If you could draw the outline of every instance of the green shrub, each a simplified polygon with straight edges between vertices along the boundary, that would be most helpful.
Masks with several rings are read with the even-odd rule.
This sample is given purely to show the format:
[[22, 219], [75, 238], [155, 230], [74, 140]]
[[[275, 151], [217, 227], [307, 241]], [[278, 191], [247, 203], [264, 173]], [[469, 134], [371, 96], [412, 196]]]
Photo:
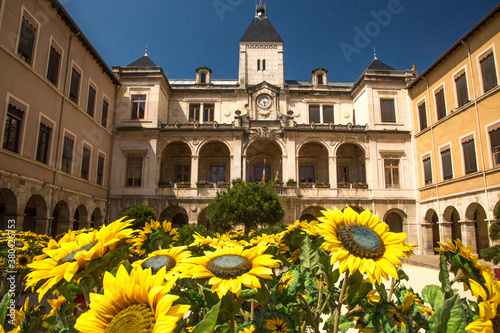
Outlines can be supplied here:
[[129, 219], [134, 219], [133, 228], [136, 229], [143, 229], [146, 223], [152, 220], [156, 220], [156, 213], [154, 209], [147, 205], [136, 205], [128, 208], [122, 213], [122, 217], [126, 216]]

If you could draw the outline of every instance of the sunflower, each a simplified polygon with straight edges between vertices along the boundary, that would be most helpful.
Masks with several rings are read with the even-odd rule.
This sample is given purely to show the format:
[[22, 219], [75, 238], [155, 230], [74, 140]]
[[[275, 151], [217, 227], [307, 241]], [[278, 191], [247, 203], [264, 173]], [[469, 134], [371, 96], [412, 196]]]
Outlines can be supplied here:
[[253, 333], [255, 331], [255, 327], [252, 325], [248, 326], [250, 327], [246, 327], [239, 330], [238, 333]]
[[287, 333], [293, 331], [287, 326], [287, 322], [282, 319], [278, 317], [267, 320], [265, 320], [265, 323], [263, 327], [264, 328], [272, 332], [273, 333]]
[[476, 269], [494, 276], [490, 266], [481, 264], [479, 262], [479, 257], [473, 254], [472, 246], [469, 245], [465, 247], [460, 239], [456, 239], [454, 245], [451, 240], [447, 238], [445, 243], [437, 242], [440, 246], [433, 249], [436, 251], [444, 254], [449, 253], [455, 254], [459, 254], [472, 263], [472, 266]]
[[29, 242], [23, 239], [18, 238], [15, 240], [15, 244], [14, 247], [16, 251], [26, 251], [29, 247]]
[[107, 271], [104, 277], [104, 295], [91, 293], [89, 311], [80, 315], [74, 327], [81, 332], [108, 333], [118, 332], [125, 333], [151, 332], [156, 333], [170, 333], [176, 328], [176, 324], [191, 307], [187, 305], [173, 306], [171, 305], [180, 297], [168, 294], [173, 285], [173, 280], [163, 285], [166, 273], [166, 268], [160, 269], [156, 275], [152, 275], [151, 269], [144, 270], [140, 267], [132, 270], [129, 274], [124, 266], [120, 266], [115, 277]]
[[39, 300], [55, 285], [63, 279], [70, 282], [79, 269], [85, 268], [90, 261], [101, 257], [107, 252], [115, 248], [121, 240], [130, 236], [132, 230], [128, 229], [131, 221], [123, 221], [120, 219], [106, 226], [102, 226], [100, 230], [76, 235], [71, 230], [57, 241], [50, 240], [47, 248], [43, 250], [44, 254], [36, 258], [34, 262], [27, 266], [34, 270], [28, 274], [26, 278], [26, 288], [31, 287], [35, 287], [40, 281], [45, 281], [42, 286], [38, 288]]
[[485, 302], [481, 302], [478, 304], [479, 312], [479, 319], [469, 324], [465, 329], [467, 332], [478, 333], [494, 333], [494, 328], [491, 319], [495, 317], [495, 313], [493, 313], [490, 306]]
[[426, 306], [416, 306], [422, 313], [422, 314], [428, 318], [429, 318], [434, 314], [434, 310]]
[[16, 268], [21, 269], [27, 269], [28, 267], [27, 265], [31, 263], [31, 260], [29, 256], [24, 254], [21, 254], [16, 256]]
[[241, 246], [242, 244], [240, 242], [236, 241], [231, 238], [226, 234], [220, 235], [213, 238], [209, 236], [205, 237], [202, 236], [197, 233], [193, 234], [194, 241], [189, 245], [190, 247], [195, 246], [207, 246], [216, 249], [230, 247]]
[[294, 275], [293, 271], [288, 271], [287, 273], [283, 274], [277, 286], [277, 288], [281, 291], [288, 289], [289, 286], [293, 283], [294, 279]]
[[57, 298], [51, 299], [47, 299], [47, 301], [51, 306], [52, 309], [51, 310], [48, 316], [56, 315], [57, 309], [58, 311], [65, 302], [66, 302], [66, 298], [63, 296], [59, 294], [58, 293]]
[[387, 313], [386, 311], [386, 314], [395, 325], [395, 327], [399, 328], [403, 327], [402, 328], [406, 329], [406, 323], [402, 315], [393, 307], [391, 307]]
[[141, 267], [144, 269], [151, 268], [153, 273], [156, 274], [162, 267], [166, 267], [166, 274], [165, 278], [167, 281], [173, 278], [181, 277], [186, 269], [187, 259], [191, 257], [191, 252], [186, 251], [186, 245], [181, 247], [176, 247], [168, 249], [155, 251], [149, 254], [148, 258], [134, 262], [132, 265], [134, 268]]
[[179, 235], [177, 229], [172, 227], [172, 223], [164, 221], [162, 224], [158, 221], [151, 220], [151, 222], [146, 224], [143, 231], [140, 231], [138, 236], [130, 241], [133, 244], [131, 249], [139, 255], [144, 255], [146, 252], [149, 253], [159, 249], [164, 249], [174, 247], [174, 243], [179, 239]]
[[485, 304], [489, 306], [493, 317], [489, 318], [490, 319], [494, 317], [497, 312], [498, 305], [500, 304], [500, 281], [495, 281], [493, 277], [487, 272], [482, 272], [482, 275], [485, 281], [486, 289], [480, 284], [473, 279], [469, 279], [471, 291], [478, 301]]
[[331, 263], [339, 262], [340, 274], [349, 269], [351, 275], [359, 270], [361, 274], [367, 273], [369, 280], [373, 283], [380, 283], [382, 277], [387, 280], [389, 275], [398, 280], [396, 266], [402, 265], [398, 257], [404, 257], [410, 248], [404, 244], [407, 234], [390, 232], [387, 223], [379, 221], [378, 215], [372, 215], [368, 209], [360, 214], [348, 207], [342, 213], [339, 209], [323, 211], [324, 217], [318, 218], [322, 223], [318, 225], [318, 230], [325, 240], [321, 247], [326, 250], [332, 252]]
[[229, 290], [238, 296], [243, 285], [250, 288], [262, 288], [258, 278], [271, 279], [271, 268], [276, 268], [280, 266], [277, 260], [270, 255], [264, 254], [268, 246], [263, 245], [258, 245], [247, 249], [242, 246], [238, 246], [221, 248], [213, 252], [207, 251], [203, 257], [192, 258], [191, 262], [190, 275], [193, 278], [211, 278], [208, 282], [212, 287], [212, 292], [216, 292], [221, 299]]

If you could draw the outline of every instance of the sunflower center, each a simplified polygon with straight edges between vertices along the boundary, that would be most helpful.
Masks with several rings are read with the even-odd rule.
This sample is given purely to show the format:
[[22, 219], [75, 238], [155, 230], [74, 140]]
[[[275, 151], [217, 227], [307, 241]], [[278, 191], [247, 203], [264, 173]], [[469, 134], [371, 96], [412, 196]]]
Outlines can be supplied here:
[[72, 261], [77, 253], [88, 250], [94, 246], [97, 242], [98, 241], [95, 241], [83, 246], [77, 250], [76, 250], [69, 254], [60, 261], [64, 262], [67, 262]]
[[24, 256], [20, 256], [22, 257], [19, 257], [19, 264], [22, 266], [26, 266], [29, 262], [29, 258]]
[[155, 318], [150, 309], [142, 304], [135, 304], [124, 309], [117, 314], [111, 321], [105, 329], [104, 333], [152, 333], [155, 323]]
[[17, 240], [15, 242], [15, 247], [23, 247], [24, 245], [25, 244], [21, 241]]
[[153, 274], [156, 274], [162, 267], [166, 267], [166, 272], [168, 272], [173, 268], [176, 266], [176, 261], [172, 256], [166, 255], [157, 255], [159, 256], [155, 256], [148, 259], [141, 265], [143, 269], [151, 268]]
[[344, 247], [352, 254], [363, 258], [374, 259], [382, 256], [385, 251], [385, 247], [383, 242], [379, 235], [372, 229], [363, 225], [355, 223], [350, 223], [342, 227], [339, 231], [339, 237]]
[[238, 255], [221, 255], [223, 256], [215, 257], [208, 261], [206, 268], [217, 277], [224, 279], [230, 279], [235, 278], [244, 274], [248, 272], [252, 269], [252, 262], [245, 257]]

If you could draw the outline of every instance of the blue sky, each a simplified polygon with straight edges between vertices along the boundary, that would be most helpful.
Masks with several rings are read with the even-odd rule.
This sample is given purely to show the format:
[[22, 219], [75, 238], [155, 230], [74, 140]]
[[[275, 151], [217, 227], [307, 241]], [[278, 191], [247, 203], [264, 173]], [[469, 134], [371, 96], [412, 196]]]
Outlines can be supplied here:
[[[285, 0], [267, 0], [267, 15], [284, 41], [285, 79], [309, 80], [312, 70], [320, 66], [329, 70], [329, 81], [355, 81], [373, 60], [373, 48], [376, 46], [377, 58], [396, 69], [411, 69], [414, 63], [420, 74], [491, 10], [498, 4], [498, 0], [361, 0], [341, 1], [327, 0], [307, 1]], [[145, 45], [149, 44], [149, 55], [156, 64], [162, 67], [168, 78], [194, 78], [196, 68], [206, 66], [213, 70], [212, 79], [238, 79], [238, 42], [253, 18], [255, 9], [255, 0], [86, 0], [60, 0], [66, 9], [109, 66], [125, 66], [144, 55]]]

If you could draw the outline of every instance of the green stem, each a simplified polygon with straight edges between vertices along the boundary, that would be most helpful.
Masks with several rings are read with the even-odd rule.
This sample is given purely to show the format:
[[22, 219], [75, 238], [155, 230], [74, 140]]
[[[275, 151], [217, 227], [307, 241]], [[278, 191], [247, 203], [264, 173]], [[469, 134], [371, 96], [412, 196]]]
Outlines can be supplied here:
[[230, 306], [229, 306], [230, 324], [230, 332], [233, 333], [235, 332], [235, 316], [234, 314], [235, 312], [233, 308], [235, 302], [234, 301], [234, 296], [232, 292], [230, 292], [229, 295], [229, 302]]
[[338, 333], [338, 331], [340, 319], [341, 310], [344, 299], [345, 292], [347, 287], [347, 282], [349, 275], [349, 270], [346, 270], [345, 275], [345, 277], [342, 286], [341, 292], [339, 298], [339, 299], [335, 313], [334, 333]]
[[388, 302], [392, 302], [391, 301], [393, 294], [396, 280], [392, 277], [391, 278], [391, 286], [388, 298]]
[[87, 308], [90, 304], [90, 301], [89, 296], [87, 292], [83, 286], [81, 285], [79, 285], [79, 286], [81, 290], [87, 305]]
[[300, 294], [299, 293], [299, 298], [303, 305], [303, 309], [304, 307], [306, 311], [306, 313], [313, 328], [315, 333], [320, 333], [319, 326], [315, 319], [314, 315], [312, 313], [310, 308], [308, 304], [305, 300], [303, 296]]

